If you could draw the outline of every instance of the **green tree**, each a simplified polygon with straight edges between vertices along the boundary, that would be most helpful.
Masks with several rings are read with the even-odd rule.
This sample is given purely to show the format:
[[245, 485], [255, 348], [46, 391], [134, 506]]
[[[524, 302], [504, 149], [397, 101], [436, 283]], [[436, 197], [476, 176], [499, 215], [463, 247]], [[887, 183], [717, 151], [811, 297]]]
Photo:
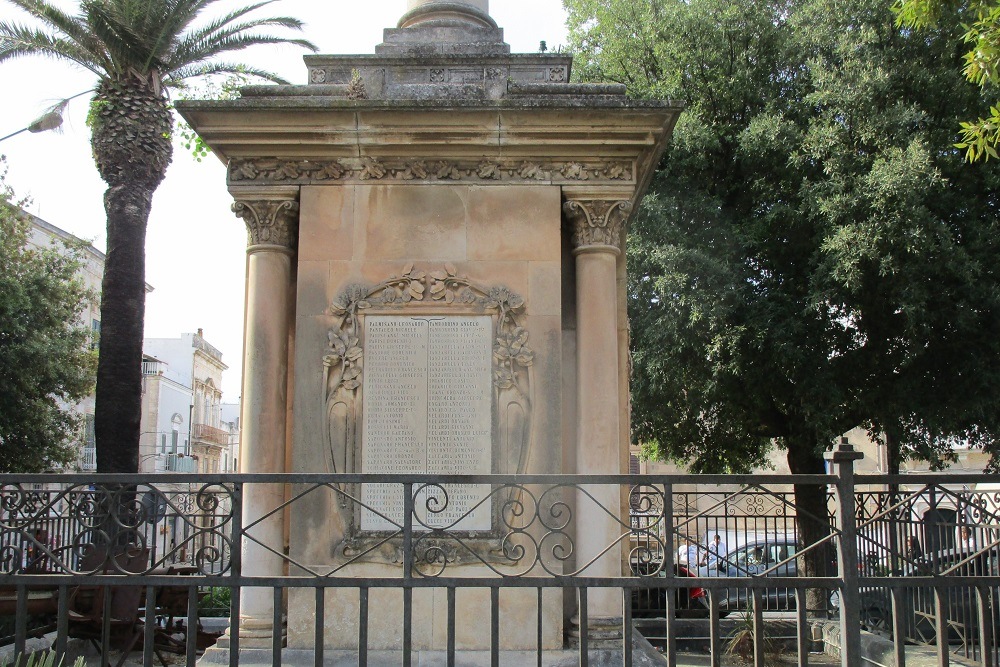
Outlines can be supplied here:
[[[961, 29], [953, 20], [919, 36], [898, 28], [887, 3], [871, 0], [730, 3], [726, 0], [568, 0], [572, 41], [585, 77], [624, 82], [633, 94], [680, 98], [689, 103], [629, 236], [629, 302], [633, 339], [633, 435], [652, 456], [690, 462], [695, 471], [743, 472], [760, 463], [772, 443], [784, 449], [793, 473], [823, 473], [823, 453], [839, 434], [861, 424], [888, 443], [895, 466], [906, 457], [945, 461], [956, 438], [995, 452], [1000, 428], [995, 407], [1000, 388], [1000, 278], [997, 274], [997, 210], [1000, 181], [992, 170], [965, 164], [951, 137], [955, 124], [981, 102], [979, 92], [959, 76], [954, 41]], [[795, 488], [799, 516], [825, 517], [825, 491], [819, 486]], [[825, 528], [820, 521], [799, 525], [803, 540], [811, 543]], [[806, 574], [823, 571], [820, 559], [810, 560]]]
[[[1000, 6], [993, 0], [896, 0], [893, 6], [899, 24], [911, 28], [924, 29], [939, 26], [945, 14], [952, 14], [947, 20], [952, 21], [957, 15], [963, 23], [961, 41], [970, 46], [964, 55], [964, 64], [962, 70], [968, 80], [981, 88], [993, 91], [1000, 80]], [[955, 146], [965, 149], [967, 158], [971, 161], [998, 157], [997, 148], [1000, 143], [1000, 103], [994, 102], [986, 116], [973, 121], [960, 122], [962, 140]]]
[[30, 220], [0, 176], [0, 473], [33, 473], [64, 467], [76, 461], [81, 425], [70, 407], [91, 393], [97, 354], [90, 351], [90, 329], [80, 321], [80, 313], [95, 295], [89, 292], [77, 275], [85, 260], [81, 244], [37, 249], [29, 246]]
[[98, 78], [89, 119], [97, 171], [109, 186], [104, 196], [107, 216], [107, 256], [102, 286], [102, 329], [98, 370], [95, 420], [98, 470], [102, 472], [137, 472], [141, 390], [141, 363], [145, 292], [145, 234], [154, 191], [162, 180], [172, 157], [172, 117], [165, 89], [195, 77], [224, 73], [240, 73], [284, 83], [277, 75], [216, 58], [255, 45], [293, 44], [315, 50], [309, 41], [275, 36], [268, 31], [272, 28], [300, 30], [303, 23], [290, 17], [252, 18], [251, 14], [274, 0], [254, 3], [195, 25], [218, 0], [81, 0], [78, 15], [70, 15], [44, 0], [5, 0], [28, 13], [45, 26], [41, 29], [0, 21], [0, 62], [37, 54], [69, 61], [92, 71]]

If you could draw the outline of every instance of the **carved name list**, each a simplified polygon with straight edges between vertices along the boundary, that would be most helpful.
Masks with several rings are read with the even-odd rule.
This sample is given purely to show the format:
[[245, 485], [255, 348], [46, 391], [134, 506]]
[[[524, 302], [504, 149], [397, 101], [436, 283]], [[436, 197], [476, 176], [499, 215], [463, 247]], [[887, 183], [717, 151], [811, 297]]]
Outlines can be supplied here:
[[[492, 375], [493, 329], [491, 316], [401, 316], [369, 315], [364, 319], [365, 369], [363, 380], [362, 473], [490, 474], [492, 455]], [[489, 493], [488, 485], [446, 485], [447, 500], [439, 487], [425, 488], [416, 499], [416, 522], [432, 527], [452, 527], [462, 530], [489, 530], [491, 522], [490, 506], [487, 502], [461, 518]], [[364, 485], [361, 502], [401, 525], [403, 499], [400, 485]], [[361, 518], [362, 530], [393, 530], [393, 523], [366, 509]]]

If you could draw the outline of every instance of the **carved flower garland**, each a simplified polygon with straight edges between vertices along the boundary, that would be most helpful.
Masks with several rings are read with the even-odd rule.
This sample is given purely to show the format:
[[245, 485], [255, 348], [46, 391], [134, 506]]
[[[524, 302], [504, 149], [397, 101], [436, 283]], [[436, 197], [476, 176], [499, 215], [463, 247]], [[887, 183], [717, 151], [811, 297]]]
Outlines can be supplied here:
[[329, 344], [330, 346], [323, 358], [324, 364], [328, 368], [342, 364], [343, 370], [340, 385], [346, 389], [353, 390], [360, 386], [362, 350], [357, 337], [343, 332], [338, 332], [331, 330], [328, 334]]
[[400, 307], [412, 302], [435, 301], [476, 306], [483, 310], [497, 313], [496, 337], [493, 348], [495, 386], [500, 390], [519, 389], [520, 372], [533, 364], [533, 352], [527, 344], [528, 332], [518, 324], [516, 316], [524, 310], [524, 298], [504, 287], [494, 287], [487, 290], [475, 286], [465, 277], [457, 275], [455, 266], [447, 262], [442, 269], [428, 272], [415, 270], [412, 263], [405, 266], [401, 276], [394, 276], [374, 286], [351, 284], [331, 302], [330, 313], [341, 318], [337, 327], [328, 332], [329, 345], [322, 358], [328, 372], [342, 371], [340, 380], [327, 390], [333, 392], [340, 388], [353, 391], [362, 384], [363, 350], [360, 344], [359, 312], [374, 307]]
[[633, 164], [625, 161], [613, 161], [593, 163], [478, 160], [437, 160], [429, 162], [421, 159], [383, 159], [364, 157], [359, 160], [312, 161], [308, 160], [291, 161], [274, 158], [236, 159], [230, 161], [228, 179], [232, 183], [246, 181], [309, 181], [318, 182], [346, 179], [357, 179], [363, 181], [391, 180], [498, 181], [503, 180], [526, 181], [560, 180], [571, 181], [627, 181], [633, 178]]

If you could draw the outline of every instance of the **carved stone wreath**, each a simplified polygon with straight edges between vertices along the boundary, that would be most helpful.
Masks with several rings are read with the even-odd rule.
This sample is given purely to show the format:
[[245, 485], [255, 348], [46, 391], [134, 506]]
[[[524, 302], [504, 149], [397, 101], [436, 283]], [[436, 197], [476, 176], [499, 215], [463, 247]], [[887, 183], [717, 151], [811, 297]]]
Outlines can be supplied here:
[[496, 334], [493, 345], [493, 382], [497, 389], [519, 389], [524, 393], [522, 371], [533, 364], [533, 352], [527, 344], [528, 333], [517, 320], [524, 308], [524, 298], [502, 286], [487, 288], [476, 287], [467, 277], [458, 276], [455, 266], [448, 262], [440, 269], [428, 272], [414, 269], [412, 263], [405, 266], [400, 276], [394, 276], [374, 286], [352, 284], [334, 299], [329, 309], [331, 314], [340, 318], [338, 324], [328, 332], [329, 346], [324, 353], [323, 362], [329, 373], [341, 372], [339, 380], [328, 385], [329, 392], [342, 388], [353, 392], [362, 384], [363, 350], [360, 343], [359, 315], [366, 309], [399, 307], [414, 302], [469, 305], [484, 311], [497, 313]]

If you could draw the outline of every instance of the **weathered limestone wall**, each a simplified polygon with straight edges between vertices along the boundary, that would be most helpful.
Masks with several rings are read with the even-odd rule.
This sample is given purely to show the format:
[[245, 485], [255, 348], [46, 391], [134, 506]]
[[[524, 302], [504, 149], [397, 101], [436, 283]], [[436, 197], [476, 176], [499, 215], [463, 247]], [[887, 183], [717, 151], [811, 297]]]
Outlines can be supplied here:
[[[331, 348], [330, 331], [344, 332], [344, 314], [332, 305], [353, 284], [372, 291], [392, 278], [422, 274], [423, 293], [412, 294], [409, 303], [372, 303], [359, 313], [359, 319], [371, 314], [467, 315], [471, 306], [434, 298], [434, 272], [462, 280], [484, 292], [502, 287], [523, 300], [517, 322], [526, 332], [533, 363], [519, 377], [517, 390], [525, 392], [527, 401], [494, 386], [492, 473], [562, 472], [563, 379], [561, 194], [559, 186], [389, 185], [336, 185], [301, 188], [296, 306], [292, 469], [296, 472], [362, 472], [362, 386], [349, 387], [323, 363]], [[313, 572], [326, 574], [363, 548], [364, 537], [357, 534], [357, 515], [330, 490], [322, 488], [295, 502], [290, 517], [290, 558]], [[503, 591], [500, 601], [504, 648], [534, 648], [535, 628], [535, 591]], [[414, 591], [414, 647], [441, 648], [446, 638], [446, 590]], [[398, 648], [401, 640], [401, 591], [371, 589], [369, 648]], [[353, 648], [357, 641], [358, 597], [357, 590], [327, 591], [325, 643], [335, 648]], [[315, 600], [312, 590], [289, 592], [288, 646], [310, 648], [314, 640]], [[338, 571], [339, 576], [401, 577], [401, 567], [393, 548], [387, 547]], [[546, 647], [562, 647], [562, 598], [555, 590], [547, 591], [544, 609]], [[460, 591], [457, 600], [457, 618], [489, 618], [489, 591]], [[489, 637], [470, 624], [459, 624], [458, 648], [488, 648]], [[480, 564], [450, 565], [445, 575], [468, 576], [487, 573]], [[496, 540], [474, 539], [482, 551], [496, 547]]]

